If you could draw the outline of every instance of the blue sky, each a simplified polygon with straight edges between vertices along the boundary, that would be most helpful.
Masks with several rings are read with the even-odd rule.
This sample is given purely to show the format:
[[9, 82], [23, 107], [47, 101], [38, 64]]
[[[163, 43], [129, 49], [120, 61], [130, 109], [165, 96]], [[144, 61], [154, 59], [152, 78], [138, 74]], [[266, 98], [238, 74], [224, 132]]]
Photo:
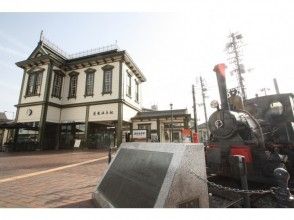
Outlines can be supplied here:
[[[266, 87], [271, 89], [268, 93], [275, 93], [272, 81], [273, 77], [277, 77], [281, 92], [293, 92], [291, 80], [293, 82], [292, 68], [294, 45], [293, 41], [294, 37], [292, 29], [294, 25], [294, 16], [288, 4], [277, 4], [273, 1], [258, 3], [247, 3], [236, 5], [232, 8], [232, 2], [229, 0], [215, 5], [203, 2], [190, 6], [191, 10], [155, 13], [146, 13], [142, 12], [128, 13], [121, 12], [115, 13], [98, 12], [94, 13], [0, 13], [0, 92], [1, 96], [0, 111], [16, 111], [13, 105], [17, 104], [22, 75], [22, 69], [15, 67], [15, 62], [26, 59], [37, 45], [41, 30], [43, 30], [46, 37], [68, 53], [74, 53], [111, 44], [117, 40], [119, 47], [128, 51], [147, 78], [147, 82], [143, 86], [143, 107], [149, 107], [153, 104], [158, 104], [160, 109], [168, 109], [170, 102], [174, 103], [174, 108], [187, 108], [192, 113], [192, 104], [191, 85], [196, 83], [196, 78], [202, 75], [207, 83], [208, 91], [207, 105], [213, 99], [218, 99], [215, 74], [212, 70], [215, 64], [225, 62], [230, 67], [224, 50], [230, 31], [238, 31], [243, 34], [245, 47], [243, 47], [244, 63], [245, 67], [254, 69], [244, 75], [248, 96], [252, 97], [257, 93], [261, 94], [260, 89]], [[228, 83], [229, 87], [237, 86], [235, 78], [228, 73]], [[201, 99], [198, 85], [196, 101], [201, 104]], [[199, 118], [203, 121], [203, 109], [199, 106]], [[244, 10], [238, 11], [234, 8], [243, 6]], [[213, 111], [209, 107], [208, 112]]]

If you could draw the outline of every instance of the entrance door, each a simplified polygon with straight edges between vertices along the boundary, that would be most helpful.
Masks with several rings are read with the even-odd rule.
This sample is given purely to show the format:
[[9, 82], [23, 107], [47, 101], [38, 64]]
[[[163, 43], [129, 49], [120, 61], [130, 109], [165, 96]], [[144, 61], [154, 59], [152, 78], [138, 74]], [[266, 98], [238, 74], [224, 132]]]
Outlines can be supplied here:
[[90, 124], [89, 125], [88, 145], [89, 148], [94, 148], [99, 149], [108, 148], [114, 146], [114, 127], [113, 129], [111, 128], [110, 130], [109, 126], [101, 124], [96, 124], [92, 123]]
[[72, 126], [72, 124], [64, 124], [62, 125], [61, 126], [60, 144], [60, 148], [66, 149], [71, 148], [73, 147], [74, 143], [74, 136]]

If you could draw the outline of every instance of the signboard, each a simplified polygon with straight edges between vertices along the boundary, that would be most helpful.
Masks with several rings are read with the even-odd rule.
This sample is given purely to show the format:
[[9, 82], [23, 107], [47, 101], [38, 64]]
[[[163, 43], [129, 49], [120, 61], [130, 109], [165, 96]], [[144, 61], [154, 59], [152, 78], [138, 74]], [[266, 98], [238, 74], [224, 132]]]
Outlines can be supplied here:
[[81, 139], [75, 139], [74, 148], [79, 148], [80, 147]]
[[133, 140], [146, 140], [147, 138], [147, 130], [139, 129], [141, 130], [137, 129], [139, 130], [133, 130], [133, 137], [132, 135]]
[[130, 149], [121, 149], [119, 154], [116, 157], [112, 164], [111, 169], [107, 172], [98, 188], [98, 190], [115, 207], [124, 208], [150, 208], [154, 207], [158, 195], [160, 191], [173, 155], [172, 153]]

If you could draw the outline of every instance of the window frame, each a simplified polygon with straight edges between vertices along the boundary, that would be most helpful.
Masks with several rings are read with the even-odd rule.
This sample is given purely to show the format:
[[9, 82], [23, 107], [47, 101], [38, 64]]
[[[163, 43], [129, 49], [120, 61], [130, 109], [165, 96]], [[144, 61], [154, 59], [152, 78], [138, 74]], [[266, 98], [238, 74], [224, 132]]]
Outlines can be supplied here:
[[139, 103], [139, 84], [138, 80], [135, 80], [135, 87], [136, 85], [135, 90], [135, 102]]
[[[89, 69], [85, 70], [86, 75], [85, 84], [85, 90], [84, 97], [91, 96], [93, 97], [94, 95], [94, 89], [95, 79], [95, 75], [96, 69], [91, 68], [87, 68]], [[89, 77], [92, 76], [92, 79], [93, 80], [89, 81], [91, 78]], [[91, 84], [88, 83], [90, 82]]]
[[126, 87], [127, 89], [126, 94], [130, 99], [132, 96], [132, 76], [127, 70], [127, 79]]
[[[35, 67], [27, 72], [28, 76], [27, 79], [27, 83], [25, 95], [24, 97], [26, 98], [27, 97], [40, 96], [41, 92], [43, 77], [43, 73], [45, 69], [43, 68], [38, 68], [36, 71]], [[31, 80], [33, 81], [32, 84], [32, 90], [30, 93], [30, 84]]]
[[[55, 97], [56, 98], [61, 99], [62, 90], [63, 84], [63, 79], [65, 75], [61, 70], [53, 70], [55, 74], [54, 75], [53, 85], [52, 90], [51, 97]], [[60, 86], [58, 90], [56, 91], [55, 89], [57, 85], [57, 78], [60, 77]]]
[[[69, 82], [69, 86], [68, 99], [75, 98], [77, 97], [77, 92], [78, 82], [78, 78], [79, 72], [74, 71], [70, 73], [69, 74], [70, 78]], [[71, 93], [73, 81], [74, 77], [76, 80], [75, 79], [76, 83], [75, 90], [75, 94], [74, 95], [72, 94]]]
[[[115, 66], [110, 65], [106, 65], [102, 67], [103, 73], [103, 80], [102, 91], [102, 95], [106, 94], [110, 94], [111, 96], [112, 92], [113, 71], [114, 67]], [[110, 77], [109, 84], [109, 88], [110, 86], [109, 90], [106, 90], [106, 78], [107, 80], [106, 75], [108, 72], [110, 76], [109, 79]]]

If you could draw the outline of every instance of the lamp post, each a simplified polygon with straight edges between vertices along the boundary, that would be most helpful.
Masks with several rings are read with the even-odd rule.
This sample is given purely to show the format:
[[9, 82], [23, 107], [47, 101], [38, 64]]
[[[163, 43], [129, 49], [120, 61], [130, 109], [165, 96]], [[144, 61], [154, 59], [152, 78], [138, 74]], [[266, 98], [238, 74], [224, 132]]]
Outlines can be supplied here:
[[171, 102], [170, 106], [171, 110], [171, 137], [170, 138], [172, 143], [173, 141], [173, 105]]

